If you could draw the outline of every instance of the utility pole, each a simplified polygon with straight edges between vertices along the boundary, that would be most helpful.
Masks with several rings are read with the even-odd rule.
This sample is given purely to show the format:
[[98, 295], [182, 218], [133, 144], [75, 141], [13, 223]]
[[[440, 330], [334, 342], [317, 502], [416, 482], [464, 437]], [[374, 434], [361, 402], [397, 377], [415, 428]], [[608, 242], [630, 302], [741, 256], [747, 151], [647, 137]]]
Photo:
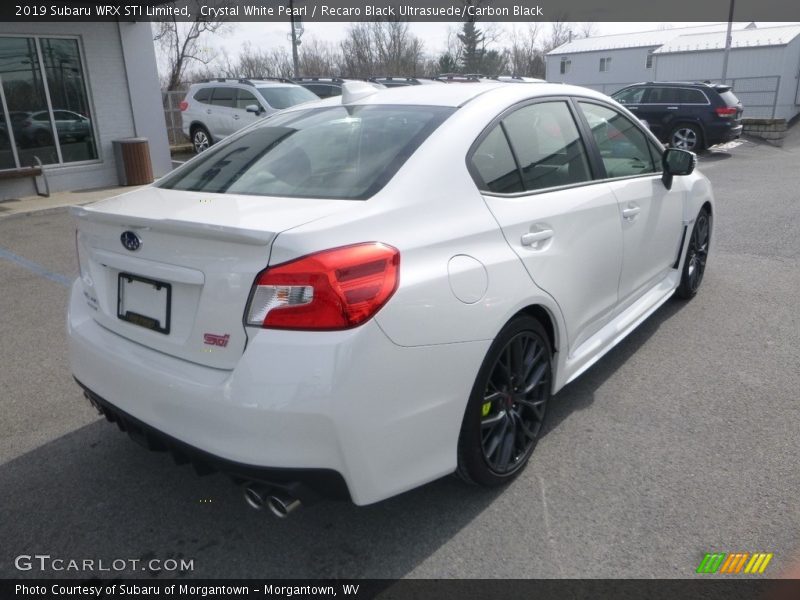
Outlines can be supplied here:
[[297, 28], [295, 23], [294, 6], [294, 0], [289, 0], [291, 31], [291, 39], [294, 75], [296, 78], [300, 76], [299, 64], [298, 47], [300, 43], [298, 36]]
[[730, 0], [730, 4], [727, 31], [723, 61], [722, 72], [722, 83], [725, 84], [727, 80], [727, 72], [729, 56], [732, 42], [732, 26], [735, 0]]

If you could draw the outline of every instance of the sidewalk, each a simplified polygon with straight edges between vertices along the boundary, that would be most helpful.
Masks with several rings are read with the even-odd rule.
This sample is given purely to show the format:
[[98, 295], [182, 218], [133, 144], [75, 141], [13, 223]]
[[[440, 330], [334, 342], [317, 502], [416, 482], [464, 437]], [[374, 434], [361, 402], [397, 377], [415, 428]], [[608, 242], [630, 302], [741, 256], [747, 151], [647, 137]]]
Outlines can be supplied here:
[[17, 199], [11, 199], [0, 201], [0, 219], [9, 216], [46, 210], [74, 205], [83, 205], [134, 190], [142, 186], [120, 186], [86, 190], [54, 192], [50, 197], [30, 196]]

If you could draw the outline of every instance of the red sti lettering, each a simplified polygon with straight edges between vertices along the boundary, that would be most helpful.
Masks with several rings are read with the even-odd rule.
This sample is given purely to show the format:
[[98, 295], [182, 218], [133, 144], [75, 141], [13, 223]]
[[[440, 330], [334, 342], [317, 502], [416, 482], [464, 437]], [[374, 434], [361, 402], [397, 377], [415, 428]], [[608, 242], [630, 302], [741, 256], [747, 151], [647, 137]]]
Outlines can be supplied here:
[[209, 345], [223, 347], [227, 346], [230, 336], [229, 334], [225, 334], [224, 336], [215, 334], [205, 333], [203, 337], [204, 337], [204, 344]]

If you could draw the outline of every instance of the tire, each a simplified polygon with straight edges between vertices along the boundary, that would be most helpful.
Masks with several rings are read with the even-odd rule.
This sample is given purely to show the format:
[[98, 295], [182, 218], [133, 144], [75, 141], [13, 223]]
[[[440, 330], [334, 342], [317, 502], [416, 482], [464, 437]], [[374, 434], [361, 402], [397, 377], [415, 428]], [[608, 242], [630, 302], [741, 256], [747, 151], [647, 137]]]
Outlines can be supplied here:
[[[466, 482], [491, 487], [504, 484], [514, 479], [524, 468], [537, 444], [551, 394], [552, 372], [552, 351], [546, 332], [538, 320], [529, 316], [519, 316], [510, 321], [501, 331], [491, 346], [480, 368], [470, 396], [462, 423], [458, 446], [458, 463], [456, 474]], [[529, 391], [515, 385], [524, 380]]]
[[712, 226], [712, 217], [707, 209], [703, 208], [699, 212], [694, 224], [684, 260], [680, 283], [675, 294], [680, 298], [688, 300], [696, 295], [703, 278], [707, 260]]
[[209, 148], [213, 143], [211, 136], [207, 129], [203, 126], [194, 126], [191, 131], [191, 138], [194, 150], [197, 154], [201, 153]]
[[52, 144], [52, 135], [45, 130], [39, 129], [34, 134], [34, 142], [36, 146], [40, 147], [47, 146]]
[[696, 125], [684, 123], [676, 126], [670, 133], [668, 142], [671, 147], [687, 150], [694, 152], [699, 152], [705, 149], [703, 135], [701, 129]]

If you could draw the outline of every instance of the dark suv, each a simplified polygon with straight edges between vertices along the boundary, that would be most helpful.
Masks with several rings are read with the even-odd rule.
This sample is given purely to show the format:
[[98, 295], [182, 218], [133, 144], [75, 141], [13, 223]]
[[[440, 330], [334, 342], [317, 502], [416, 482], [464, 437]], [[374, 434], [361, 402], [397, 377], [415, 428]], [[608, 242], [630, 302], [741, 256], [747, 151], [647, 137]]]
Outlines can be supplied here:
[[727, 85], [706, 83], [678, 82], [648, 82], [628, 86], [614, 93], [612, 97], [646, 122], [654, 134], [663, 142], [678, 148], [694, 151], [700, 151], [710, 146], [739, 138], [742, 131], [742, 104]]

